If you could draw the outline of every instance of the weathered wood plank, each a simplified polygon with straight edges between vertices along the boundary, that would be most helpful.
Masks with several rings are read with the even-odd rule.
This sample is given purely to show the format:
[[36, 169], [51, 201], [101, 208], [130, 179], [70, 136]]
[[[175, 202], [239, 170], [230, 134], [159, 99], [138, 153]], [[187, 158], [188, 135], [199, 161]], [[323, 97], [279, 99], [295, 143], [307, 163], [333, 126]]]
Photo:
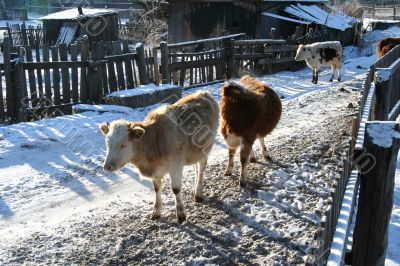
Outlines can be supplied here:
[[[124, 61], [124, 65], [125, 69], [126, 77], [127, 88], [133, 88], [135, 87], [133, 78], [132, 65], [131, 59], [129, 59]], [[128, 42], [129, 41], [125, 40], [123, 42], [123, 53], [125, 54], [129, 54], [130, 50], [129, 52]]]
[[5, 122], [5, 117], [4, 100], [2, 79], [2, 73], [0, 70], [0, 122]]
[[[82, 66], [81, 68], [80, 77], [80, 98], [81, 102], [87, 102], [89, 94], [88, 89], [87, 71], [87, 67]], [[86, 62], [89, 58], [89, 46], [88, 37], [84, 36], [81, 43], [81, 61]]]
[[[45, 95], [47, 102], [51, 101], [52, 98], [51, 83], [50, 73], [50, 69], [46, 68], [48, 69], [44, 69], [44, 73], [45, 91]], [[44, 44], [42, 49], [43, 55], [43, 62], [48, 62], [50, 61], [49, 50], [49, 46], [48, 44]]]
[[139, 76], [140, 84], [144, 85], [148, 84], [147, 73], [146, 69], [145, 56], [144, 46], [142, 43], [138, 43], [136, 47], [137, 61], [138, 70]]
[[10, 37], [4, 37], [3, 44], [3, 49], [4, 69], [4, 73], [6, 85], [6, 100], [7, 112], [7, 116], [11, 119], [15, 117], [14, 98], [14, 91], [15, 91], [13, 87], [11, 71], [12, 70], [11, 63], [11, 45], [10, 41], [11, 41]]
[[[371, 155], [369, 159], [374, 159], [371, 169], [361, 169], [361, 172], [358, 209], [356, 219], [353, 237], [352, 258], [352, 265], [356, 266], [363, 265], [384, 265], [386, 252], [388, 241], [388, 229], [393, 203], [394, 185], [396, 165], [398, 152], [400, 146], [399, 131], [399, 125], [394, 122], [368, 122], [366, 126], [366, 136], [364, 148], [367, 154]], [[377, 141], [376, 131], [381, 134]], [[386, 132], [383, 135], [379, 132]]]
[[[33, 106], [37, 106], [38, 102], [38, 98], [36, 86], [36, 79], [35, 74], [33, 70], [28, 70], [29, 87], [30, 91], [30, 97], [32, 105]], [[25, 48], [26, 52], [26, 58], [27, 62], [33, 62], [32, 50], [30, 46], [26, 46]]]
[[[43, 82], [42, 71], [41, 69], [37, 69], [36, 72], [38, 84], [38, 94], [39, 98], [42, 99], [44, 97], [43, 86]], [[39, 47], [36, 47], [35, 51], [37, 52], [35, 54], [36, 58], [36, 62], [40, 62], [41, 60], [41, 56]], [[41, 99], [40, 101], [41, 105], [42, 104], [42, 100]]]
[[[117, 61], [116, 63], [115, 61], [117, 71], [118, 83], [118, 88], [119, 90], [126, 89], [125, 82], [123, 66], [121, 61]], [[121, 43], [118, 41], [114, 41], [113, 43], [112, 41], [113, 47], [113, 53], [114, 55], [118, 55], [122, 54]]]
[[[69, 103], [71, 98], [70, 91], [71, 90], [70, 85], [70, 76], [69, 69], [67, 68], [61, 68], [62, 84], [62, 104]], [[59, 48], [60, 60], [64, 61], [68, 61], [68, 58], [67, 45], [63, 43], [59, 44]]]
[[[118, 89], [117, 80], [115, 72], [115, 68], [114, 61], [112, 60], [108, 60], [107, 65], [108, 74], [108, 78], [109, 88], [110, 92], [113, 92], [117, 90]], [[108, 55], [113, 53], [113, 51], [112, 42], [106, 42], [105, 47], [107, 56], [104, 57], [106, 58], [110, 57]]]
[[[77, 67], [73, 67], [71, 68], [71, 72], [72, 92], [72, 102], [78, 102], [79, 100], [79, 92], [78, 75], [78, 71]], [[76, 43], [70, 45], [71, 57], [71, 61], [76, 61], [79, 59], [77, 58], [78, 52], [78, 48]]]
[[[60, 68], [56, 67], [54, 68], [53, 69], [53, 80], [54, 100], [54, 104], [57, 105], [61, 104], [60, 85], [60, 74], [59, 69]], [[51, 49], [52, 59], [53, 62], [57, 62], [58, 60], [58, 51], [57, 46], [53, 46]]]

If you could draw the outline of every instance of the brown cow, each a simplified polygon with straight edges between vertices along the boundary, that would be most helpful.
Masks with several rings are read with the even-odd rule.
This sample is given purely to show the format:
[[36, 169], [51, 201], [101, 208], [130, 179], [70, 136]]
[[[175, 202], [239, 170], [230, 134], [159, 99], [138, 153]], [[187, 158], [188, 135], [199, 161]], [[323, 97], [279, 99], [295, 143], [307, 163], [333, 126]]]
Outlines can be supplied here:
[[240, 154], [241, 168], [241, 175], [239, 181], [240, 186], [245, 186], [247, 177], [246, 168], [250, 157], [251, 162], [255, 160], [254, 154], [252, 150], [252, 145], [257, 138], [261, 144], [263, 156], [268, 159], [269, 155], [264, 142], [264, 137], [274, 129], [280, 119], [282, 111], [282, 106], [279, 96], [270, 88], [263, 83], [254, 79], [249, 76], [244, 76], [238, 83], [232, 82], [225, 82], [221, 90], [222, 98], [220, 109], [220, 130], [228, 146], [229, 161], [226, 170], [225, 175], [231, 175], [233, 168], [233, 160], [237, 147], [241, 146]]
[[378, 58], [384, 57], [383, 56], [396, 46], [400, 44], [400, 38], [384, 38], [386, 39], [382, 39], [377, 45], [376, 52], [377, 50]]
[[139, 171], [141, 176], [151, 179], [156, 194], [153, 213], [150, 219], [156, 219], [160, 217], [162, 204], [161, 195], [162, 179], [166, 174], [170, 174], [171, 188], [175, 195], [177, 220], [181, 224], [186, 218], [181, 193], [183, 166], [188, 165], [196, 165], [196, 170], [194, 196], [196, 202], [202, 201], [203, 191], [203, 177], [209, 153], [214, 143], [218, 125], [218, 105], [208, 92], [198, 92], [181, 99], [173, 105], [161, 107], [148, 114], [143, 122], [130, 122], [123, 120], [114, 121], [110, 124], [104, 123], [99, 127], [106, 137], [107, 153], [103, 168], [109, 172], [118, 170], [128, 163], [133, 164]]

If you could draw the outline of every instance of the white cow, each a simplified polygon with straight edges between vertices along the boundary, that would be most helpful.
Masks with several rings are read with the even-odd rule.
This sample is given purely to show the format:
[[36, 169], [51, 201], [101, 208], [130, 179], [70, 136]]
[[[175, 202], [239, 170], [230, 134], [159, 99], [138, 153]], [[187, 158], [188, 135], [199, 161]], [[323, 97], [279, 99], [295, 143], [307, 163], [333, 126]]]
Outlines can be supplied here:
[[338, 71], [338, 81], [341, 81], [341, 67], [343, 54], [342, 49], [340, 42], [336, 41], [329, 41], [327, 42], [317, 42], [312, 44], [304, 45], [299, 45], [296, 55], [295, 60], [300, 61], [305, 60], [307, 64], [313, 71], [313, 75], [312, 82], [317, 84], [319, 71], [322, 66], [331, 66], [332, 71], [332, 75], [329, 81], [333, 81], [336, 68]]
[[130, 122], [123, 120], [117, 120], [110, 124], [104, 123], [99, 127], [106, 137], [107, 153], [103, 168], [107, 171], [116, 171], [128, 163], [132, 164], [138, 169], [141, 176], [151, 179], [156, 194], [154, 208], [151, 219], [156, 219], [160, 217], [162, 204], [161, 195], [162, 179], [166, 174], [170, 175], [171, 187], [176, 199], [176, 213], [178, 222], [182, 223], [186, 218], [184, 207], [181, 197], [183, 166], [196, 164], [196, 175], [194, 195], [195, 202], [201, 202], [203, 194], [203, 176], [209, 153], [215, 140], [218, 124], [218, 105], [208, 92], [198, 92], [181, 99], [173, 105], [161, 107], [148, 114], [143, 122]]

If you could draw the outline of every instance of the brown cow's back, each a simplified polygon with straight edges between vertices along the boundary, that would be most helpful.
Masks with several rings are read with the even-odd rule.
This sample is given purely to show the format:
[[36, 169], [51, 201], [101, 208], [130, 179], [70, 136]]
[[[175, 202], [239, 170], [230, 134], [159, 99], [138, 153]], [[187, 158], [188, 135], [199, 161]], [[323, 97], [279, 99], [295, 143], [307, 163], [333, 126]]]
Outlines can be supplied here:
[[221, 104], [221, 131], [224, 136], [230, 133], [247, 138], [255, 138], [258, 136], [263, 137], [270, 133], [276, 126], [281, 117], [282, 107], [280, 99], [276, 92], [263, 83], [245, 75], [239, 82], [238, 85], [242, 86], [244, 90], [248, 90], [248, 92], [244, 91], [238, 97], [232, 96], [223, 97]]
[[380, 58], [383, 56], [396, 46], [400, 44], [400, 38], [395, 38], [389, 37], [391, 38], [385, 38], [380, 41], [377, 45], [376, 52], [377, 50], [378, 58]]

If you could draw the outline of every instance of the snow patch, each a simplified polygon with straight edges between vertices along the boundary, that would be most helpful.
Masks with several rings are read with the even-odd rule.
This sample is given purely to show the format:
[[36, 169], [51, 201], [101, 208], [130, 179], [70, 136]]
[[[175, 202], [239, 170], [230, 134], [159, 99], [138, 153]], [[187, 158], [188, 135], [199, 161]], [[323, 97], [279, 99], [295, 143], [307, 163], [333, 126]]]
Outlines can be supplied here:
[[388, 148], [392, 146], [394, 137], [395, 138], [400, 138], [400, 134], [399, 132], [395, 130], [395, 123], [391, 121], [381, 121], [378, 123], [371, 123], [367, 124], [367, 131], [368, 135], [372, 138], [372, 141], [374, 144], [384, 148]]
[[136, 88], [132, 89], [117, 91], [107, 95], [107, 97], [129, 97], [146, 94], [152, 94], [158, 91], [160, 91], [173, 88], [178, 88], [178, 86], [171, 84], [163, 84], [159, 86], [155, 85], [156, 84], [150, 83], [152, 84], [142, 85]]

